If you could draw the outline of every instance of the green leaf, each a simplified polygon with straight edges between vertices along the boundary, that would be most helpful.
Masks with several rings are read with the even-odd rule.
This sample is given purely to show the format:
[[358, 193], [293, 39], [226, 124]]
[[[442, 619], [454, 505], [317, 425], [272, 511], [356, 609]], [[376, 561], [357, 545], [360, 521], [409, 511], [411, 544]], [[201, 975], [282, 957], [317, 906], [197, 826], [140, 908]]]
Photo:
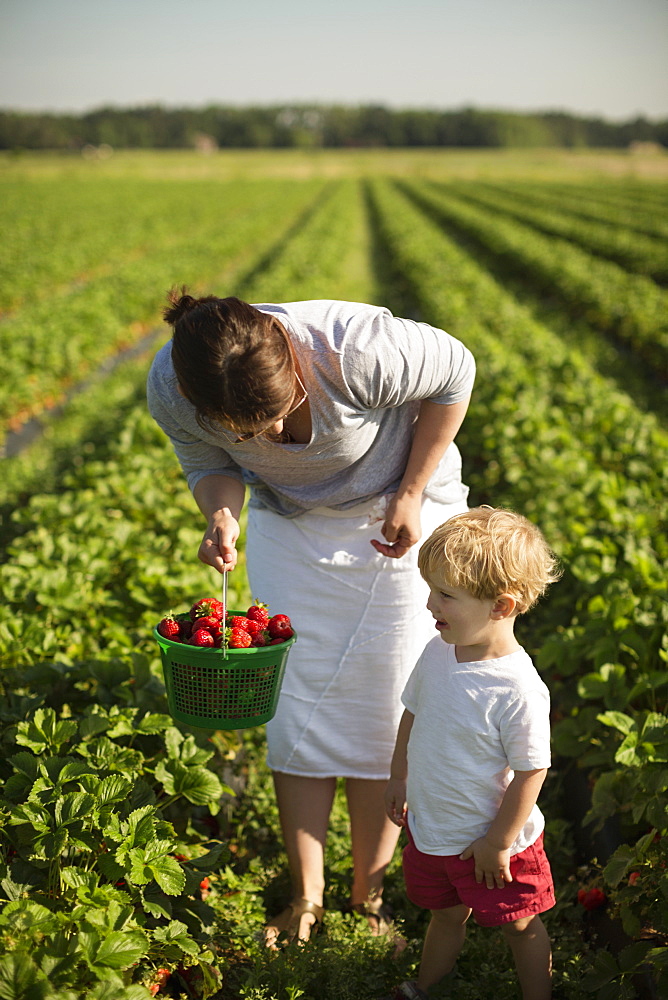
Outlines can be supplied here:
[[150, 869], [156, 882], [159, 886], [167, 895], [176, 896], [182, 892], [185, 884], [186, 878], [185, 874], [179, 863], [174, 859], [170, 857], [163, 857], [150, 863]]
[[158, 918], [171, 918], [172, 914], [172, 904], [167, 894], [163, 892], [155, 882], [151, 882], [144, 889], [140, 890], [144, 909], [152, 916]]
[[157, 713], [146, 714], [137, 724], [135, 728], [137, 732], [144, 734], [157, 734], [163, 732], [174, 725], [171, 716]]
[[615, 977], [619, 975], [619, 968], [615, 959], [610, 953], [604, 950], [600, 950], [595, 955], [592, 969], [584, 976], [582, 985], [587, 992], [594, 992], [612, 981]]
[[27, 752], [20, 752], [9, 757], [8, 760], [16, 770], [34, 780], [37, 776], [38, 772], [38, 760], [34, 755]]
[[166, 927], [159, 927], [154, 930], [154, 939], [160, 941], [167, 945], [173, 945], [179, 948], [183, 952], [192, 956], [198, 955], [200, 949], [197, 943], [189, 936], [187, 926], [180, 921], [173, 921]]
[[205, 854], [197, 858], [193, 858], [187, 863], [197, 870], [206, 871], [212, 871], [220, 865], [221, 861], [226, 860], [229, 856], [229, 849], [227, 845], [222, 843], [214, 846]]
[[627, 872], [629, 867], [636, 859], [636, 851], [628, 845], [622, 844], [614, 853], [605, 867], [603, 874], [606, 881], [613, 886], [617, 886]]
[[103, 966], [107, 968], [120, 971], [125, 970], [137, 962], [148, 952], [149, 942], [147, 935], [141, 930], [123, 931], [113, 931], [102, 936], [95, 932], [81, 932], [80, 939], [86, 960], [90, 967]]
[[48, 985], [34, 964], [28, 956], [19, 952], [8, 954], [0, 958], [0, 1000], [46, 1000]]
[[58, 825], [66, 825], [77, 821], [82, 818], [91, 816], [96, 802], [95, 797], [88, 793], [84, 792], [71, 792], [64, 795], [57, 801], [55, 809], [55, 820]]
[[629, 734], [622, 743], [615, 755], [615, 760], [619, 763], [631, 767], [637, 767], [645, 763], [645, 758], [638, 753], [639, 733], [635, 731]]
[[215, 774], [202, 766], [187, 766], [176, 760], [162, 762], [156, 767], [155, 776], [163, 785], [168, 794], [182, 796], [192, 803], [198, 805], [206, 805], [213, 801], [218, 801], [223, 793], [223, 787]]
[[597, 720], [606, 725], [615, 728], [621, 732], [627, 734], [636, 729], [636, 723], [630, 716], [618, 711], [609, 711], [597, 715]]
[[79, 887], [84, 886], [90, 890], [96, 887], [99, 881], [99, 876], [93, 872], [86, 871], [80, 867], [69, 866], [61, 869], [60, 876], [63, 883], [69, 887], [75, 889]]
[[19, 723], [17, 729], [16, 742], [29, 748], [39, 754], [49, 749], [57, 751], [61, 745], [69, 740], [77, 733], [78, 724], [75, 720], [69, 719], [57, 721], [56, 714], [53, 709], [37, 709], [32, 720]]
[[132, 783], [120, 775], [109, 775], [101, 781], [96, 791], [96, 795], [99, 805], [103, 805], [124, 800], [132, 787]]
[[0, 916], [0, 925], [8, 928], [11, 934], [41, 935], [56, 932], [58, 925], [58, 919], [49, 909], [38, 903], [25, 899], [21, 899], [6, 904]]

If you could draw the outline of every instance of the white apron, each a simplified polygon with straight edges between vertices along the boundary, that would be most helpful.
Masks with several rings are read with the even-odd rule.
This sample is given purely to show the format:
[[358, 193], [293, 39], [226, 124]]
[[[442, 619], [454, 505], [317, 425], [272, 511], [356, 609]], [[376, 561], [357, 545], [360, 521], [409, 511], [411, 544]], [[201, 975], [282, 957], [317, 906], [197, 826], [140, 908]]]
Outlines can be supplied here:
[[[291, 648], [275, 717], [267, 724], [268, 764], [272, 770], [309, 777], [347, 777], [387, 780], [398, 726], [403, 710], [400, 698], [406, 681], [426, 643], [436, 634], [432, 615], [426, 609], [428, 589], [417, 568], [418, 542], [402, 559], [391, 559], [378, 554], [369, 543], [372, 538], [383, 540], [380, 532], [386, 498], [344, 512], [323, 508], [288, 519], [265, 509], [249, 508], [246, 548], [247, 569], [253, 597], [268, 604], [270, 613], [288, 613], [299, 636]], [[424, 499], [422, 509], [422, 541], [444, 520], [467, 509], [466, 501], [445, 505]]]

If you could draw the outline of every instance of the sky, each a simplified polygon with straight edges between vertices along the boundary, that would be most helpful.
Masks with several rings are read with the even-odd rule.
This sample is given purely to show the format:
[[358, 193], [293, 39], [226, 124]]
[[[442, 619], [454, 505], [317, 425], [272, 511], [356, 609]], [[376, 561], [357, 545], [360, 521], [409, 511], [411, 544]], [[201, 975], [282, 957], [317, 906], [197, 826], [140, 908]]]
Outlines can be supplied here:
[[451, 110], [466, 107], [526, 112], [553, 110], [623, 122], [641, 115], [652, 120], [668, 119], [668, 0], [326, 0], [0, 0], [0, 109], [78, 113], [104, 106], [129, 107], [157, 104], [170, 108], [213, 105], [339, 104]]

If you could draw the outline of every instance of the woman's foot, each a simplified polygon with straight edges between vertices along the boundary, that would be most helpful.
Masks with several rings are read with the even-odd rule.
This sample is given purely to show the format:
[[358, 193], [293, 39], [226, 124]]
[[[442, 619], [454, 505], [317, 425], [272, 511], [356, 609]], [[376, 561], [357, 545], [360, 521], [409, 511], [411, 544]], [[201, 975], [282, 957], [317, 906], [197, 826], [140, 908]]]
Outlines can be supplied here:
[[324, 907], [302, 898], [298, 898], [291, 901], [286, 908], [271, 921], [264, 929], [264, 937], [265, 945], [272, 950], [276, 950], [282, 946], [292, 943], [295, 939], [302, 942], [309, 940], [310, 936], [319, 929], [325, 912]]
[[407, 946], [406, 940], [394, 930], [392, 909], [383, 901], [380, 895], [366, 902], [351, 905], [352, 911], [366, 917], [372, 936], [386, 936], [390, 937], [395, 946], [393, 957], [397, 957]]

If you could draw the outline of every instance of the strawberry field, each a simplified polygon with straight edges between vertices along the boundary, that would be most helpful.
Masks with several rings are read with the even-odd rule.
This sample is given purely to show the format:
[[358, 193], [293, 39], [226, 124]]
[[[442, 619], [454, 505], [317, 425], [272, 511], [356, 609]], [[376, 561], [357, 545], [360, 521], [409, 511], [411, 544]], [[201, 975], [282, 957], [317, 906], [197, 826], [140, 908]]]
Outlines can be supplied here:
[[[555, 998], [654, 999], [668, 993], [668, 599], [667, 585], [668, 162], [615, 156], [472, 154], [369, 154], [118, 154], [106, 162], [32, 156], [0, 159], [0, 303], [1, 585], [0, 1000], [140, 1000], [152, 996], [225, 1000], [370, 1000], [416, 970], [427, 917], [405, 900], [398, 851], [385, 890], [408, 946], [400, 956], [345, 907], [352, 878], [343, 803], [337, 796], [328, 856], [325, 930], [304, 947], [267, 956], [258, 940], [265, 918], [282, 906], [289, 887], [271, 786], [263, 761], [263, 729], [213, 732], [180, 726], [169, 716], [154, 626], [165, 614], [185, 612], [198, 597], [219, 596], [219, 578], [195, 559], [203, 525], [165, 438], [147, 415], [144, 384], [152, 355], [168, 336], [159, 316], [170, 285], [260, 302], [331, 297], [373, 302], [448, 330], [473, 350], [478, 370], [474, 398], [458, 440], [473, 504], [510, 505], [538, 523], [562, 560], [565, 575], [518, 629], [552, 693], [554, 764], [541, 797], [559, 902], [545, 918], [554, 946]], [[509, 953], [495, 933], [472, 928], [457, 968], [433, 996], [509, 1000], [518, 996]], [[241, 562], [230, 583], [229, 606], [244, 609], [251, 601]]]

